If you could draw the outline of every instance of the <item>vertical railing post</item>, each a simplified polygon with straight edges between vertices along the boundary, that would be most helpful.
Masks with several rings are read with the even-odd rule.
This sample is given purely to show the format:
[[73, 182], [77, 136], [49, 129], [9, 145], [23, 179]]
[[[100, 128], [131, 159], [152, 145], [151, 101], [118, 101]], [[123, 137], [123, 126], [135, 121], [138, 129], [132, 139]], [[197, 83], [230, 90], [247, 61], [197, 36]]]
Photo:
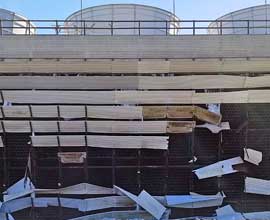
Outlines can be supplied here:
[[84, 20], [83, 22], [84, 26], [83, 24], [84, 28], [84, 36], [86, 36], [86, 21]]
[[223, 21], [220, 21], [220, 35], [223, 35]]
[[110, 24], [111, 28], [111, 36], [115, 35], [114, 34], [113, 27], [114, 23], [115, 22], [111, 21], [111, 26]]
[[28, 22], [28, 34], [31, 35], [31, 23], [29, 19]]
[[247, 20], [247, 33], [249, 36], [250, 32], [250, 20]]
[[59, 27], [58, 20], [56, 20], [56, 35], [59, 35]]
[[196, 23], [194, 19], [193, 22], [193, 35], [196, 35]]
[[2, 22], [2, 20], [0, 20], [0, 35], [3, 35]]
[[138, 33], [140, 37], [141, 34], [141, 21], [138, 21]]
[[168, 21], [167, 20], [165, 21], [166, 25], [166, 37], [168, 34], [168, 30], [169, 32], [168, 27]]

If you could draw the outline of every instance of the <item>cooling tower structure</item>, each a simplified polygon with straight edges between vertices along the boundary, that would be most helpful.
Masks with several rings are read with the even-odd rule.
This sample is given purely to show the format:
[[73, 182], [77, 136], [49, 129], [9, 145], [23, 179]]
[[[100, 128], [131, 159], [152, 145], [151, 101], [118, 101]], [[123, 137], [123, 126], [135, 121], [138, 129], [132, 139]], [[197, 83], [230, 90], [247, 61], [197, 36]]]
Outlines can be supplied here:
[[268, 4], [258, 6], [251, 7], [236, 11], [225, 15], [217, 19], [216, 22], [212, 22], [209, 26], [209, 33], [212, 34], [270, 34], [270, 22], [268, 21], [270, 18], [270, 5]]
[[21, 34], [27, 34], [32, 35], [36, 33], [36, 29], [33, 23], [29, 22], [28, 19], [22, 16], [8, 10], [2, 9], [0, 9], [0, 34], [4, 35]]
[[[178, 30], [174, 28], [179, 27], [179, 18], [170, 12], [159, 8], [144, 5], [132, 4], [111, 4], [107, 5], [104, 5], [87, 8], [76, 12], [67, 18], [65, 24], [66, 29], [65, 30], [66, 34], [81, 34], [83, 33], [87, 35], [156, 35], [177, 34]], [[80, 22], [80, 20], [85, 20], [84, 22]], [[82, 29], [86, 26], [86, 30]]]

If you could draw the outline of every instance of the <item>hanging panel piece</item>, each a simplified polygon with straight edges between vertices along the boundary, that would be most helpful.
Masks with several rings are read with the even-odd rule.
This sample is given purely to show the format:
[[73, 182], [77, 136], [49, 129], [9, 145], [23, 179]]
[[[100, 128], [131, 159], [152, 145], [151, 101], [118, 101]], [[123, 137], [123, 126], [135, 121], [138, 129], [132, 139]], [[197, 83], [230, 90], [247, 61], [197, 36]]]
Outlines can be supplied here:
[[199, 179], [204, 179], [212, 177], [219, 177], [224, 175], [238, 172], [237, 170], [233, 168], [233, 165], [243, 164], [244, 162], [241, 157], [236, 157], [234, 158], [222, 161], [220, 161], [211, 165], [198, 169], [197, 169], [193, 171]]

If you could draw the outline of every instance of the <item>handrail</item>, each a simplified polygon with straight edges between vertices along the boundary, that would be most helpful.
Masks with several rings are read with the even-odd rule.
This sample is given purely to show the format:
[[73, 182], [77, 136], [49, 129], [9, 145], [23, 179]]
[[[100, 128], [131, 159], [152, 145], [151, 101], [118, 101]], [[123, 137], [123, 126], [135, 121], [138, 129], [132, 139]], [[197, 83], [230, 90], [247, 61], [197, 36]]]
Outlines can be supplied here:
[[23, 35], [88, 35], [165, 35], [199, 35], [206, 34], [204, 35], [213, 34], [221, 35], [232, 34], [270, 34], [270, 20], [179, 20], [120, 20], [45, 20], [12, 20], [0, 19], [0, 35], [18, 34]]

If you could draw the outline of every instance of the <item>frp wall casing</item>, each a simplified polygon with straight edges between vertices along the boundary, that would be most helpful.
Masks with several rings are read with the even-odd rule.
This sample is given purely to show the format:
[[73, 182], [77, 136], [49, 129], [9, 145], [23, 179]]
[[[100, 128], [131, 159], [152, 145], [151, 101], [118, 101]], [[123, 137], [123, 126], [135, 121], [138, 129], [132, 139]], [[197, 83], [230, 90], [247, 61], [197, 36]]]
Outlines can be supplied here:
[[[216, 22], [212, 22], [209, 26], [208, 34], [221, 34], [221, 26], [222, 28], [222, 34], [270, 34], [270, 21], [266, 21], [270, 19], [270, 4], [266, 5], [263, 5], [247, 8], [230, 13], [218, 18]], [[222, 22], [222, 26], [221, 24], [220, 20]]]
[[[230, 123], [232, 129], [218, 134], [213, 134], [205, 129], [197, 129], [191, 134], [175, 134], [169, 135], [169, 151], [137, 150], [122, 150], [85, 148], [73, 147], [67, 151], [87, 151], [87, 160], [85, 164], [72, 165], [68, 164], [60, 166], [57, 155], [59, 149], [55, 148], [48, 149], [42, 148], [33, 149], [32, 156], [33, 169], [32, 173], [34, 182], [38, 188], [58, 188], [58, 183], [62, 182], [63, 187], [84, 182], [110, 187], [117, 185], [135, 194], [144, 189], [153, 195], [185, 195], [192, 191], [202, 194], [211, 195], [223, 190], [227, 197], [225, 202], [232, 204], [237, 211], [246, 212], [264, 211], [269, 210], [270, 199], [264, 196], [252, 195], [244, 193], [244, 179], [246, 175], [264, 179], [270, 179], [269, 170], [270, 116], [270, 104], [221, 104], [222, 120]], [[221, 59], [227, 57], [237, 60], [252, 57], [270, 57], [269, 46], [270, 37], [253, 35], [247, 36], [239, 35], [235, 36], [157, 36], [153, 37], [145, 36], [107, 36], [103, 37], [91, 36], [4, 36], [0, 38], [0, 58], [9, 58], [18, 63], [23, 62], [20, 58], [37, 59], [46, 64], [49, 59], [63, 59], [67, 58], [80, 59], [88, 58], [93, 61], [97, 58], [144, 59], [153, 58], [160, 59], [173, 58], [190, 59], [207, 58]], [[0, 181], [1, 191], [19, 180], [24, 176], [30, 148], [30, 134], [8, 134], [2, 137], [7, 147], [0, 150]], [[223, 160], [243, 155], [245, 147], [255, 149], [263, 152], [264, 158], [259, 167], [252, 167], [249, 173], [238, 173], [217, 178], [212, 178], [199, 181], [193, 174], [191, 170]], [[29, 220], [30, 212], [36, 220], [58, 219], [69, 219], [83, 214], [74, 210], [53, 208], [43, 209], [35, 208], [13, 214], [16, 220]], [[212, 216], [216, 207], [211, 208], [183, 210], [184, 209], [173, 209], [171, 219], [189, 216]], [[188, 163], [195, 156], [199, 159], [196, 163]], [[184, 74], [193, 74], [191, 70]], [[30, 75], [36, 73], [29, 71]], [[217, 70], [215, 74], [221, 74]], [[243, 65], [239, 61], [239, 66]]]
[[[113, 4], [109, 5], [105, 5], [87, 8], [77, 12], [71, 15], [66, 19], [65, 26], [66, 28], [65, 33], [70, 35], [77, 34], [84, 34], [84, 30], [80, 30], [81, 27], [85, 27], [87, 28], [85, 32], [86, 35], [138, 35], [157, 35], [176, 34], [177, 30], [172, 29], [179, 27], [179, 20], [176, 16], [169, 12], [165, 10], [154, 7], [144, 5], [130, 4]], [[84, 22], [80, 22], [80, 20], [87, 20]], [[138, 21], [148, 21], [146, 22], [140, 22], [140, 25]], [[68, 29], [69, 26], [75, 29]], [[101, 28], [99, 30], [94, 28]], [[115, 21], [112, 24], [111, 21]], [[111, 29], [113, 26], [113, 32]]]
[[15, 34], [16, 35], [23, 35], [28, 34], [32, 35], [36, 33], [36, 30], [34, 24], [30, 22], [28, 22], [27, 18], [24, 17], [15, 13], [4, 9], [0, 9], [0, 18], [2, 30], [2, 34], [5, 35]]

